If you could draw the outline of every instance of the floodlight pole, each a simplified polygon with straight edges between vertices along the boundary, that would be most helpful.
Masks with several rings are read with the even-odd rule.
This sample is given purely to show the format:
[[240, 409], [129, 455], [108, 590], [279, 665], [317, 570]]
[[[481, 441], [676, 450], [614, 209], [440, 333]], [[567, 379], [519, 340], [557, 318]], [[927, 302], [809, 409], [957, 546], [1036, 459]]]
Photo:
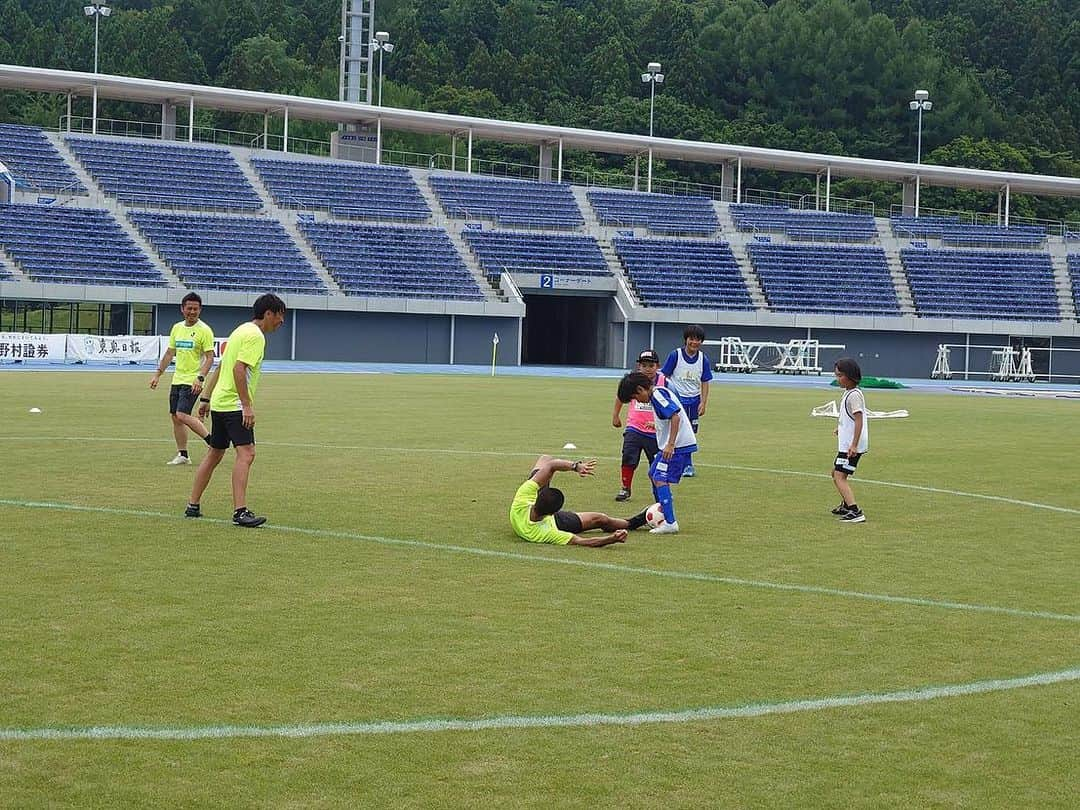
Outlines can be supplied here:
[[[654, 133], [654, 116], [655, 94], [656, 85], [664, 81], [664, 74], [660, 72], [662, 67], [660, 62], [650, 62], [647, 66], [647, 72], [641, 74], [642, 83], [650, 83], [650, 104], [649, 127], [649, 137], [652, 138]], [[651, 192], [652, 178], [653, 150], [651, 143], [648, 152], [647, 187], [647, 192]], [[637, 185], [635, 180], [635, 190]]]
[[102, 0], [92, 0], [91, 4], [83, 7], [84, 15], [94, 17], [94, 59], [93, 70], [95, 77], [92, 93], [92, 134], [96, 135], [97, 127], [97, 101], [98, 97], [97, 76], [99, 72], [99, 40], [100, 20], [101, 16], [110, 16], [112, 9], [104, 5]]
[[379, 51], [378, 72], [378, 98], [377, 105], [382, 107], [383, 69], [383, 56], [384, 52], [388, 54], [393, 52], [394, 45], [389, 40], [389, 33], [385, 31], [379, 31], [375, 33], [373, 46]]
[[[929, 99], [929, 93], [925, 90], [916, 90], [913, 100], [909, 102], [909, 109], [917, 112], [917, 166], [921, 166], [922, 115], [924, 111], [932, 110], [932, 103]], [[921, 175], [917, 169], [916, 177], [914, 217], [918, 219], [920, 207]]]

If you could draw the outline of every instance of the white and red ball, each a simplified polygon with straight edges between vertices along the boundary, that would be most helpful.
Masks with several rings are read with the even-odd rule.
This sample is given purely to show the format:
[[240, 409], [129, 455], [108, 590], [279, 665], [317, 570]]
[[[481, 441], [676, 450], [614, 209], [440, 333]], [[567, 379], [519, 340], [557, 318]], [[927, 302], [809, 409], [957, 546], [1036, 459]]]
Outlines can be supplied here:
[[645, 519], [648, 525], [653, 528], [657, 528], [666, 523], [666, 520], [660, 503], [655, 503], [646, 509], [645, 514]]

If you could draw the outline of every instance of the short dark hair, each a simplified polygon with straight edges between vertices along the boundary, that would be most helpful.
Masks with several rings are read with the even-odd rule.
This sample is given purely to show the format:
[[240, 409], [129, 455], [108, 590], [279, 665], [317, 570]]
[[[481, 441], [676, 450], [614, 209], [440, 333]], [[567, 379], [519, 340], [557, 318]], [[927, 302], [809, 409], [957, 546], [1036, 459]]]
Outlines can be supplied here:
[[837, 360], [834, 366], [836, 370], [857, 384], [861, 381], [862, 374], [859, 365], [854, 359], [845, 357]]
[[262, 319], [268, 311], [277, 314], [282, 313], [286, 311], [286, 306], [282, 299], [273, 293], [267, 293], [258, 297], [254, 303], [253, 307], [254, 319]]
[[699, 325], [689, 325], [683, 332], [684, 344], [687, 339], [693, 338], [704, 341], [705, 339], [705, 330]]
[[182, 308], [187, 302], [193, 301], [197, 303], [202, 306], [203, 302], [201, 298], [197, 293], [193, 292], [189, 292], [182, 298], [181, 303]]
[[624, 376], [620, 381], [617, 394], [619, 400], [623, 403], [627, 403], [631, 401], [639, 388], [650, 388], [654, 382], [649, 377], [640, 372], [633, 372]]
[[561, 490], [546, 485], [538, 490], [535, 506], [536, 511], [540, 516], [552, 515], [559, 511], [564, 504], [565, 500], [564, 494]]

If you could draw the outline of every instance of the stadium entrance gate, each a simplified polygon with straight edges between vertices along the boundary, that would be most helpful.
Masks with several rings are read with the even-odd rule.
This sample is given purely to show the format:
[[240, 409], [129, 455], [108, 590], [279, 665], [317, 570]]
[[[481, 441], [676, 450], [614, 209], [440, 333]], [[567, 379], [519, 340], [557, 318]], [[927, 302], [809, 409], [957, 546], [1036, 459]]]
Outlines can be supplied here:
[[603, 341], [610, 298], [573, 295], [555, 295], [523, 294], [526, 310], [522, 335], [522, 363], [527, 364], [589, 366], [604, 366], [605, 362]]

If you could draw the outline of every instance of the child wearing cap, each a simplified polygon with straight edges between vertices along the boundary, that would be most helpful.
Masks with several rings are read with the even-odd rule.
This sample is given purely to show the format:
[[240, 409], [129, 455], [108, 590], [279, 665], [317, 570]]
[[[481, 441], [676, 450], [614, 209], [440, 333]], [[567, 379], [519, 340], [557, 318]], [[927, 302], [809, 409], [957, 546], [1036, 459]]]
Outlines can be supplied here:
[[[655, 415], [651, 402], [640, 402], [631, 400], [628, 404], [629, 408], [623, 435], [621, 477], [621, 489], [614, 499], [619, 502], [627, 501], [631, 496], [633, 479], [643, 451], [651, 464], [658, 451], [655, 424]], [[652, 381], [654, 385], [661, 386], [665, 385], [665, 377], [658, 372], [659, 356], [653, 349], [646, 349], [639, 354], [635, 370], [642, 373]], [[616, 396], [611, 426], [618, 428], [623, 427], [622, 418], [622, 408], [624, 403]]]

